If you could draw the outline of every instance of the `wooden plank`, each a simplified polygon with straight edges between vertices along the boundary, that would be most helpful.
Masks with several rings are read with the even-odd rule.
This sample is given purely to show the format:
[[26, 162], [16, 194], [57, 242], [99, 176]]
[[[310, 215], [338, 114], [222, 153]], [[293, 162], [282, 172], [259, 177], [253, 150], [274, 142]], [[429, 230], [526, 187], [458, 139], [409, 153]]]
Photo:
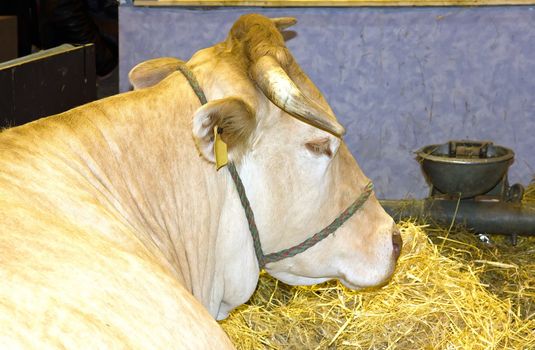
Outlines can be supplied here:
[[18, 53], [18, 43], [17, 20], [17, 16], [0, 16], [0, 41], [3, 45], [0, 45], [0, 62], [2, 62], [16, 58]]
[[535, 4], [535, 0], [335, 0], [331, 1], [319, 0], [298, 0], [276, 1], [269, 1], [251, 0], [247, 1], [227, 0], [199, 0], [195, 1], [191, 0], [134, 0], [134, 5], [139, 6], [205, 6], [209, 7], [232, 6], [263, 7], [353, 7], [376, 6], [399, 6], [403, 7], [426, 6], [483, 6], [506, 5], [530, 5]]
[[93, 43], [75, 47], [69, 44], [65, 44], [55, 48], [38, 52], [0, 64], [0, 129], [24, 124], [42, 117], [62, 112], [96, 99], [95, 53]]

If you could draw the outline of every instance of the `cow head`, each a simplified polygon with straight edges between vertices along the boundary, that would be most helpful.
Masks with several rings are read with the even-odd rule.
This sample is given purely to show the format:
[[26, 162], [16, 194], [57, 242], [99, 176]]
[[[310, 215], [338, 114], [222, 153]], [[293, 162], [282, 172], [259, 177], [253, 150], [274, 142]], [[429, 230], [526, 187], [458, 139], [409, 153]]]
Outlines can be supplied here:
[[[320, 92], [299, 67], [286, 47], [280, 31], [296, 22], [291, 18], [269, 19], [259, 15], [245, 15], [234, 24], [226, 41], [196, 53], [187, 64], [200, 82], [209, 102], [197, 110], [193, 118], [193, 132], [199, 151], [207, 161], [213, 162], [213, 127], [217, 125], [223, 130], [222, 137], [229, 147], [229, 158], [236, 163], [255, 215], [263, 250], [266, 254], [296, 245], [326, 226], [360, 195], [368, 181], [341, 138], [345, 132]], [[392, 274], [401, 246], [399, 233], [391, 217], [385, 212], [373, 194], [357, 213], [333, 234], [309, 249], [293, 257], [267, 264], [266, 271], [287, 284], [312, 284], [335, 278], [348, 287], [355, 289], [383, 284]], [[139, 87], [149, 86], [174, 71], [173, 58], [152, 61], [155, 80], [147, 79], [142, 66], [134, 68], [130, 75], [133, 85]], [[236, 220], [245, 220], [243, 212], [234, 213]]]

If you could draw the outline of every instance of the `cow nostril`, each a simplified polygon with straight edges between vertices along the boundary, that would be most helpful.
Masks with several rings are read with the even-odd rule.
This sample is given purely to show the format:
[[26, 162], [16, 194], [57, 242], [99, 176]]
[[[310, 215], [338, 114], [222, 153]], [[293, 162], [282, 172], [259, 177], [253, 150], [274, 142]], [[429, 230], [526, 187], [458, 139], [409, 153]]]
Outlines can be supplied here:
[[400, 255], [403, 242], [400, 234], [398, 230], [395, 230], [393, 234], [392, 235], [393, 253], [394, 259], [398, 259]]

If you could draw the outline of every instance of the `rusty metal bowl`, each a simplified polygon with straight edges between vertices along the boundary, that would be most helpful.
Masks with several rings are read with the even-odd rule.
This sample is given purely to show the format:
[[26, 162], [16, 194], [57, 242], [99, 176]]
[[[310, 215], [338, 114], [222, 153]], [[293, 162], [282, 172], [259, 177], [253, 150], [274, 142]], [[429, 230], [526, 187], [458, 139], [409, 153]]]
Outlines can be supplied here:
[[425, 146], [416, 152], [424, 173], [434, 189], [441, 193], [460, 197], [461, 199], [470, 198], [487, 193], [499, 184], [506, 175], [508, 168], [512, 163], [514, 158], [514, 152], [507, 148], [499, 146], [487, 141], [464, 141], [450, 141], [444, 144], [432, 145]]

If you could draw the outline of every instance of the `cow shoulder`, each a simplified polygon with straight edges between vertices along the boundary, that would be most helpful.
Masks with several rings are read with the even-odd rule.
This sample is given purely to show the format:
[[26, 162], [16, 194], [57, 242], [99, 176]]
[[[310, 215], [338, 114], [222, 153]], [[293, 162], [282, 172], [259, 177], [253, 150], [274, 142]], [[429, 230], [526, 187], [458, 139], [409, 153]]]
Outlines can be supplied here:
[[[153, 259], [149, 259], [144, 251], [126, 251], [92, 231], [88, 232], [70, 223], [43, 214], [38, 217], [27, 215], [25, 223], [15, 219], [5, 221], [0, 231], [0, 331], [0, 343], [10, 348], [86, 348], [173, 349], [233, 349], [232, 345], [223, 331], [198, 301]], [[13, 216], [22, 209], [12, 210], [4, 207], [0, 200], [0, 212], [5, 209]]]

